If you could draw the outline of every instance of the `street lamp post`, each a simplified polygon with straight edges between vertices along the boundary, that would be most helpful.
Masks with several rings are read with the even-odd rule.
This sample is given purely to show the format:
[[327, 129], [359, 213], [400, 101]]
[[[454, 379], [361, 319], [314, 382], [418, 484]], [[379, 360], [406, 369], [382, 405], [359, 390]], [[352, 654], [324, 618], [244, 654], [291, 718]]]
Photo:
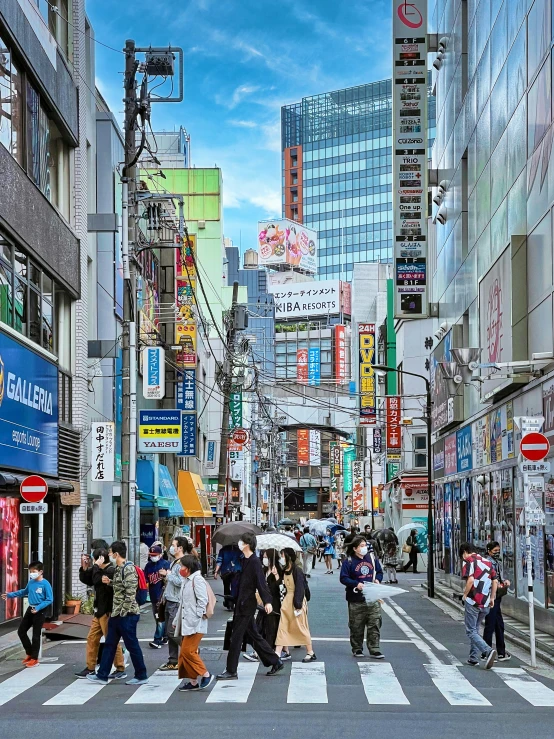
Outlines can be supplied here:
[[395, 373], [408, 375], [422, 379], [425, 383], [426, 391], [426, 406], [425, 421], [427, 429], [427, 473], [428, 495], [428, 553], [427, 576], [428, 597], [435, 598], [434, 548], [434, 532], [432, 478], [431, 433], [431, 388], [429, 379], [423, 375], [404, 370], [382, 365], [374, 365], [373, 369], [378, 373], [397, 372]]

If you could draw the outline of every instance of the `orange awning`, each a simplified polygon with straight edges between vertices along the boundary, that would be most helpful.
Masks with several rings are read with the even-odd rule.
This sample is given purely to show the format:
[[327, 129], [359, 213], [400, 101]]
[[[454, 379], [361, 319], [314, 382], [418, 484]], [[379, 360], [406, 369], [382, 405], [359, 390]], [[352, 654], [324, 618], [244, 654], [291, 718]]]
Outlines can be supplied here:
[[201, 518], [212, 517], [213, 513], [206, 492], [203, 488], [203, 483], [200, 476], [189, 471], [179, 470], [178, 475], [178, 496], [184, 510], [184, 516], [192, 518]]

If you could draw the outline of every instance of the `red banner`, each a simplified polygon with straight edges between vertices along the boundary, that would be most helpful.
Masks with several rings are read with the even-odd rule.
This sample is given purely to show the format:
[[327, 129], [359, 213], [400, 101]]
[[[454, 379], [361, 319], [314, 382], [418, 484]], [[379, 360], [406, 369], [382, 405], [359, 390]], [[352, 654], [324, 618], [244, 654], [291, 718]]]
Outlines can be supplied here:
[[297, 349], [297, 382], [303, 384], [308, 384], [308, 349]]
[[297, 456], [298, 466], [309, 466], [310, 462], [309, 447], [309, 429], [297, 429]]
[[339, 382], [343, 382], [346, 378], [346, 339], [345, 334], [346, 330], [344, 325], [335, 325], [335, 377]]
[[396, 396], [387, 396], [386, 408], [387, 410], [387, 451], [390, 450], [399, 454], [401, 450], [401, 428], [400, 424], [401, 418], [401, 406], [400, 397]]

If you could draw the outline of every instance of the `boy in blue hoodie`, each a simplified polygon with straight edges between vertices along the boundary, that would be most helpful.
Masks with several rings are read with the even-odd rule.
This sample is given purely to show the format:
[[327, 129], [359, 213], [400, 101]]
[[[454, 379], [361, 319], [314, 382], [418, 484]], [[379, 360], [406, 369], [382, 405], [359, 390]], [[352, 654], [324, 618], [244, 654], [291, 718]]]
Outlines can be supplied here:
[[[2, 599], [28, 597], [28, 606], [18, 629], [18, 635], [27, 655], [22, 663], [29, 668], [37, 666], [39, 662], [38, 658], [41, 644], [41, 632], [47, 613], [47, 609], [53, 604], [53, 595], [51, 585], [43, 576], [43, 564], [39, 561], [34, 561], [29, 564], [28, 570], [29, 574], [29, 581], [25, 589], [2, 594]], [[33, 631], [32, 644], [27, 633], [32, 626]]]
[[162, 547], [158, 545], [152, 545], [149, 550], [149, 559], [144, 568], [144, 572], [148, 585], [150, 599], [156, 624], [156, 628], [153, 640], [149, 642], [149, 646], [154, 649], [161, 649], [164, 643], [167, 643], [167, 639], [164, 640], [165, 632], [165, 616], [160, 609], [164, 586], [164, 579], [170, 568], [170, 562], [162, 558]]

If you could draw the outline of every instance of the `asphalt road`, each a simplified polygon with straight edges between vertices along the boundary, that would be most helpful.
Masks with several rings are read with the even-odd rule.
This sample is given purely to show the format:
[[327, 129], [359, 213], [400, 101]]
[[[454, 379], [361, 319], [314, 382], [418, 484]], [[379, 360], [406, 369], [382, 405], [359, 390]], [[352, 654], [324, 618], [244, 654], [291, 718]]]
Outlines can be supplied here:
[[[117, 683], [99, 689], [87, 681], [73, 679], [73, 671], [84, 668], [85, 643], [61, 643], [44, 652], [49, 661], [32, 670], [24, 670], [18, 661], [4, 662], [0, 671], [0, 736], [13, 738], [37, 736], [41, 739], [58, 739], [69, 733], [83, 739], [109, 737], [136, 739], [138, 730], [143, 737], [189, 734], [196, 739], [245, 736], [266, 738], [275, 736], [308, 739], [358, 735], [418, 739], [437, 735], [447, 739], [467, 735], [518, 738], [532, 731], [535, 736], [550, 735], [554, 717], [554, 671], [544, 665], [534, 672], [518, 658], [497, 666], [507, 672], [487, 671], [465, 665], [468, 650], [460, 617], [441, 604], [429, 601], [419, 586], [424, 577], [400, 574], [400, 581], [410, 592], [386, 604], [382, 631], [384, 662], [353, 658], [348, 641], [347, 609], [337, 573], [328, 577], [320, 564], [311, 579], [310, 624], [318, 661], [302, 667], [303, 649], [292, 649], [293, 659], [277, 677], [267, 679], [264, 668], [245, 662], [239, 682], [220, 684], [203, 693], [179, 694], [171, 677], [153, 674], [166, 655], [142, 642], [147, 666], [152, 676], [150, 686], [139, 689]], [[201, 653], [210, 671], [219, 672], [226, 666], [221, 637], [228, 614], [218, 607]], [[152, 616], [148, 612], [141, 620], [139, 636], [147, 641], [152, 634]], [[45, 671], [42, 680], [31, 676], [39, 669]], [[32, 679], [38, 681], [32, 686], [24, 682]], [[525, 653], [512, 650], [525, 659]]]

